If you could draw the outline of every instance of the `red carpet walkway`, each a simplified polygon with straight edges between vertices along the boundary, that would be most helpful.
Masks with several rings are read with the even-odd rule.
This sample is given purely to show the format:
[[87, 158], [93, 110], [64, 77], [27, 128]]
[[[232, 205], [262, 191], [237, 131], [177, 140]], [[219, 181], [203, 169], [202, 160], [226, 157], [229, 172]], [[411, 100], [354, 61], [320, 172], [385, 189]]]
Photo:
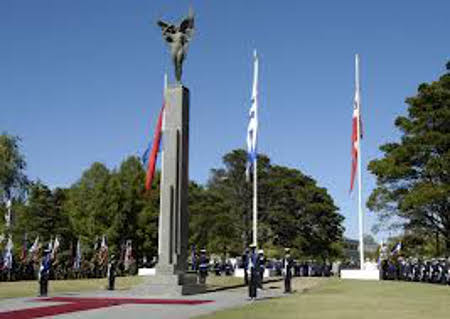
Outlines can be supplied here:
[[30, 319], [76, 312], [102, 308], [126, 304], [154, 304], [177, 305], [196, 305], [213, 302], [212, 300], [205, 300], [161, 299], [150, 299], [128, 298], [85, 298], [63, 297], [55, 297], [51, 298], [43, 298], [35, 299], [32, 301], [53, 302], [63, 302], [64, 304], [31, 308], [4, 312], [0, 312], [0, 319]]

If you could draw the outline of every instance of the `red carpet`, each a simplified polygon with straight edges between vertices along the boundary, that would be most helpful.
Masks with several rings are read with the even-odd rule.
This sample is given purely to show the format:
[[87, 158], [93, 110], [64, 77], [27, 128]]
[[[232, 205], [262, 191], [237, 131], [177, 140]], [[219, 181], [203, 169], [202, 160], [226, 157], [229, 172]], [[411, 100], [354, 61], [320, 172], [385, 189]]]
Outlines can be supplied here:
[[86, 298], [64, 297], [53, 297], [51, 298], [43, 298], [35, 299], [32, 301], [53, 302], [64, 302], [64, 304], [58, 305], [38, 307], [4, 312], [0, 312], [0, 319], [28, 319], [44, 317], [89, 310], [115, 306], [117, 305], [130, 304], [156, 304], [179, 305], [197, 305], [212, 302], [212, 300], [205, 300], [161, 299], [150, 299], [128, 298]]

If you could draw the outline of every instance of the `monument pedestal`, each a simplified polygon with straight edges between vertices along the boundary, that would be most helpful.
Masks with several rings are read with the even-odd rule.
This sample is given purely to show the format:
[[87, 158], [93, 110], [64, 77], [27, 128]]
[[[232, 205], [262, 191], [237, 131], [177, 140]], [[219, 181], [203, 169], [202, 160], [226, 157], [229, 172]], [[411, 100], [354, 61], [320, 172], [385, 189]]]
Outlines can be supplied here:
[[363, 269], [349, 269], [345, 270], [345, 269], [341, 270], [341, 278], [344, 279], [370, 280], [374, 280], [379, 281], [380, 279], [380, 272], [378, 268], [376, 263], [365, 262]]
[[197, 294], [206, 292], [206, 285], [197, 283], [197, 274], [193, 273], [186, 273], [175, 275], [157, 273], [153, 276], [146, 276], [144, 286], [140, 288], [140, 294], [147, 295], [159, 295], [176, 296]]
[[180, 84], [167, 87], [165, 94], [165, 104], [162, 131], [162, 157], [160, 207], [159, 225], [158, 262], [155, 268], [155, 275], [147, 278], [147, 284], [150, 292], [159, 291], [163, 294], [181, 295], [197, 293], [205, 291], [205, 286], [197, 284], [197, 275], [186, 273], [188, 253], [188, 226], [189, 222], [188, 201], [188, 186], [189, 182], [188, 171], [189, 143], [189, 90]]

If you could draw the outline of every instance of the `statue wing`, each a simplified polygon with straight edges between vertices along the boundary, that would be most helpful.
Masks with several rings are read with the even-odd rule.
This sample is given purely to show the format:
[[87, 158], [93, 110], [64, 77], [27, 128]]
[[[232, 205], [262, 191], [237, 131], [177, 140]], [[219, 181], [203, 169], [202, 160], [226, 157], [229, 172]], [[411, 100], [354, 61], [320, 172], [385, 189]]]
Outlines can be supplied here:
[[164, 29], [163, 30], [168, 28], [170, 25], [170, 24], [165, 22], [161, 20], [158, 20], [157, 23], [158, 26], [162, 28], [160, 29]]
[[184, 33], [191, 32], [194, 28], [194, 17], [192, 13], [190, 12], [189, 16], [186, 18], [180, 23], [179, 30], [180, 31]]
[[158, 26], [162, 29], [163, 35], [172, 34], [176, 33], [176, 27], [172, 24], [165, 22], [161, 20], [160, 19], [157, 23]]

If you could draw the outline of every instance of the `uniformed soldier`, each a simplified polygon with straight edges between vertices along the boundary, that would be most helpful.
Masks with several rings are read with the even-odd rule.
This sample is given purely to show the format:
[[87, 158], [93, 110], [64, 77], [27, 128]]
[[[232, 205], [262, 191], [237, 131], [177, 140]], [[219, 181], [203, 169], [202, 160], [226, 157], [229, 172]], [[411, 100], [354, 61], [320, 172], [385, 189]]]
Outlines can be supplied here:
[[266, 261], [264, 256], [264, 252], [261, 248], [258, 252], [258, 266], [259, 264], [258, 271], [259, 275], [258, 280], [258, 287], [259, 289], [263, 289], [263, 282], [265, 267], [265, 263]]
[[114, 290], [115, 288], [116, 267], [116, 264], [115, 255], [112, 255], [108, 265], [107, 273], [108, 283], [108, 290]]
[[249, 266], [250, 273], [249, 288], [249, 296], [250, 300], [254, 300], [257, 296], [257, 287], [259, 279], [259, 260], [258, 255], [256, 252], [256, 245], [252, 244], [250, 247]]
[[49, 249], [45, 249], [47, 250], [44, 250], [44, 254], [39, 271], [38, 277], [39, 281], [40, 291], [39, 296], [42, 297], [46, 297], [48, 293], [48, 283], [51, 264], [51, 254]]
[[291, 293], [291, 284], [292, 274], [293, 260], [290, 255], [290, 250], [289, 248], [285, 248], [285, 255], [282, 261], [283, 270], [282, 271], [284, 279], [284, 292], [287, 293]]
[[387, 245], [384, 243], [381, 244], [379, 259], [380, 261], [379, 266], [380, 278], [383, 280], [388, 278], [388, 266], [389, 251]]
[[208, 269], [209, 261], [206, 255], [206, 251], [207, 250], [203, 249], [201, 251], [200, 249], [199, 266], [199, 283], [201, 284], [205, 284], [207, 275], [208, 275]]

